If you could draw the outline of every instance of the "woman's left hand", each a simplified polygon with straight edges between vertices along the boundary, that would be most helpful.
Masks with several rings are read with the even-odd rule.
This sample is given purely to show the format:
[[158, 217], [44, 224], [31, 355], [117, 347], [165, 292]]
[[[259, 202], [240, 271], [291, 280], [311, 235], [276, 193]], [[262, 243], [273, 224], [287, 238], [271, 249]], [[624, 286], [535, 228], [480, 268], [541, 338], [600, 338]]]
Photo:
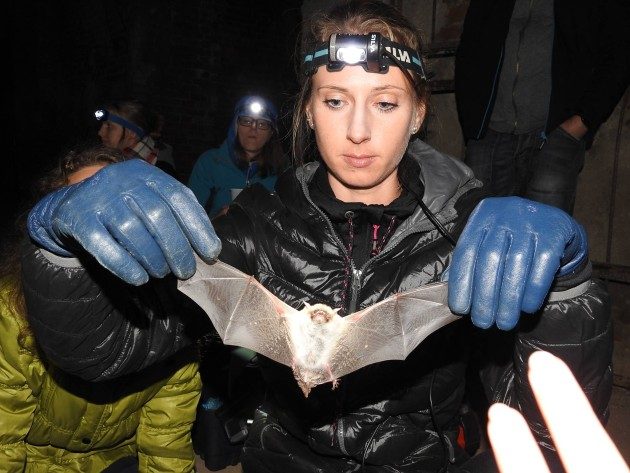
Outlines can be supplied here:
[[477, 327], [488, 328], [495, 323], [499, 329], [510, 330], [518, 323], [521, 312], [533, 313], [540, 309], [556, 276], [567, 274], [579, 268], [587, 257], [587, 239], [583, 228], [570, 216], [560, 209], [518, 197], [499, 197], [484, 199], [472, 213], [455, 249], [449, 272], [449, 307], [455, 314], [471, 314], [472, 321]]

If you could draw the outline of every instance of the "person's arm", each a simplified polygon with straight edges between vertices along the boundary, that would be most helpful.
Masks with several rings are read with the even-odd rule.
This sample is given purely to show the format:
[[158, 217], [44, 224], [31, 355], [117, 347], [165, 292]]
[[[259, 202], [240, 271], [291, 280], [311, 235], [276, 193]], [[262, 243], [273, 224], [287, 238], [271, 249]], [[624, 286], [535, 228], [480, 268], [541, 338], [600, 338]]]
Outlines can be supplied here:
[[576, 105], [575, 112], [584, 121], [583, 125], [589, 129], [596, 130], [607, 120], [627, 88], [630, 78], [630, 60], [628, 52], [630, 46], [627, 29], [630, 22], [630, 4], [625, 0], [607, 0], [599, 3], [604, 15], [601, 24], [597, 25], [598, 31], [598, 38], [594, 54], [597, 60], [592, 73], [592, 79]]
[[85, 267], [78, 259], [60, 258], [31, 244], [26, 244], [23, 251], [22, 264], [22, 282], [31, 326], [36, 335], [42, 350], [50, 362], [64, 371], [90, 381], [100, 381], [135, 372], [167, 358], [192, 342], [194, 335], [186, 330], [186, 324], [191, 322], [192, 314], [178, 302], [182, 296], [176, 291], [174, 278], [155, 279], [140, 287], [128, 285], [93, 262], [85, 261]]
[[[482, 379], [490, 402], [501, 402], [520, 411], [526, 419], [538, 442], [549, 451], [554, 450], [549, 432], [541, 416], [527, 378], [527, 361], [532, 353], [541, 350], [547, 351], [561, 359], [568, 365], [581, 386], [600, 420], [606, 422], [608, 415], [608, 404], [612, 390], [612, 352], [613, 344], [611, 314], [609, 297], [602, 283], [586, 279], [584, 292], [573, 297], [569, 294], [551, 293], [550, 298], [563, 297], [569, 298], [549, 301], [537, 315], [522, 317], [514, 337], [512, 348], [501, 352], [501, 346], [487, 346], [483, 349], [488, 364], [482, 371]], [[581, 291], [579, 284], [572, 289], [564, 292]]]
[[550, 351], [567, 362], [591, 397], [597, 413], [605, 417], [612, 384], [612, 339], [610, 309], [607, 293], [600, 284], [592, 282], [586, 235], [581, 225], [563, 211], [547, 205], [515, 197], [485, 199], [473, 211], [457, 243], [449, 271], [449, 305], [455, 313], [470, 315], [473, 324], [489, 332], [479, 331], [481, 360], [487, 360], [482, 372], [482, 380], [489, 400], [503, 402], [520, 409], [543, 444], [551, 448], [546, 430], [539, 417], [524, 373], [526, 360], [533, 351], [543, 349]]
[[[18, 345], [18, 338], [20, 334], [20, 328], [14, 315], [7, 312], [5, 301], [0, 297], [0, 354], [0, 459], [1, 471], [9, 473], [22, 473], [26, 464], [26, 448], [25, 439], [31, 427], [34, 412], [37, 406], [37, 399], [32, 391], [25, 374], [29, 368], [23, 364], [32, 361], [32, 357], [22, 353], [23, 349]], [[41, 369], [41, 365], [35, 367], [35, 371]]]
[[137, 371], [169, 356], [190, 342], [185, 329], [191, 325], [190, 311], [178, 297], [186, 298], [175, 290], [175, 280], [163, 279], [170, 273], [177, 278], [186, 279], [195, 272], [195, 253], [205, 261], [213, 261], [222, 246], [205, 212], [189, 189], [153, 166], [138, 160], [108, 166], [83, 182], [59, 190], [47, 196], [30, 211], [28, 223], [29, 234], [38, 247], [27, 245], [22, 258], [24, 293], [32, 326], [50, 362], [66, 371], [91, 381], [108, 379]]
[[192, 190], [200, 204], [205, 207], [206, 206], [215, 186], [212, 167], [211, 164], [211, 151], [207, 151], [199, 156], [191, 172], [187, 185]]
[[189, 363], [174, 373], [154, 397], [142, 407], [140, 422], [137, 432], [137, 440], [139, 467], [140, 473], [154, 473], [167, 471], [188, 472], [194, 471], [194, 453], [192, 443], [191, 431], [195, 417], [201, 390], [201, 382], [197, 363]]

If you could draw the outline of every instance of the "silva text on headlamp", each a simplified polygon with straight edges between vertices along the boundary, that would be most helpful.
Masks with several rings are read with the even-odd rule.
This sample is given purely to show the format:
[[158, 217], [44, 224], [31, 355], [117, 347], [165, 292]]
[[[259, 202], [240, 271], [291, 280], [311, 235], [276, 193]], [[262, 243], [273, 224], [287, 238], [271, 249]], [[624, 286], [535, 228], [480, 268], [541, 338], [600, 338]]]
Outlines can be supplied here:
[[147, 134], [144, 129], [120, 116], [112, 113], [105, 109], [98, 109], [93, 113], [97, 121], [110, 121], [118, 124], [124, 128], [126, 128], [132, 131], [137, 135], [139, 139], [143, 139]]

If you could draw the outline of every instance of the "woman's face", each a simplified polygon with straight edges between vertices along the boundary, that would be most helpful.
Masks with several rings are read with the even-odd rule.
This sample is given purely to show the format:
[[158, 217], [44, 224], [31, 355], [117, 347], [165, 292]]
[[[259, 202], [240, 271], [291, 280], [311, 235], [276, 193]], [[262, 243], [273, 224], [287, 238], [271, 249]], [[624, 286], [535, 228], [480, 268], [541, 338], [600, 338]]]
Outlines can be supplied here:
[[396, 171], [408, 144], [411, 134], [417, 130], [424, 117], [424, 107], [418, 103], [402, 71], [392, 66], [386, 74], [369, 73], [359, 66], [345, 66], [341, 71], [330, 72], [321, 66], [313, 76], [312, 92], [305, 111], [312, 119], [319, 152], [328, 169], [328, 176], [331, 187], [337, 198], [346, 202], [362, 202], [366, 204], [388, 204], [401, 194]]
[[270, 122], [260, 119], [256, 120], [249, 117], [242, 117], [240, 118], [250, 119], [244, 121], [251, 122], [252, 126], [246, 126], [237, 122], [237, 136], [240, 144], [245, 153], [247, 159], [249, 159], [257, 156], [262, 150], [271, 137], [274, 129], [271, 126], [265, 130], [258, 128], [258, 121]]
[[137, 144], [139, 140], [137, 135], [129, 129], [125, 129], [117, 123], [109, 121], [103, 121], [98, 133], [98, 135], [104, 145], [108, 147], [123, 150], [131, 148]]

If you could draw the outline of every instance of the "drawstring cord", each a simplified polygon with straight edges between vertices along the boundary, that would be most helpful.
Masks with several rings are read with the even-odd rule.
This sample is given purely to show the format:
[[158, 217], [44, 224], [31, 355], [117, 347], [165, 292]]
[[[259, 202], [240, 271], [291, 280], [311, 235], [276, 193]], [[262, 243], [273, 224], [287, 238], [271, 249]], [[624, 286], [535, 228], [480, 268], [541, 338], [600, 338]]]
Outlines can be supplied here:
[[374, 223], [372, 230], [373, 230], [372, 237], [372, 250], [370, 254], [372, 256], [376, 256], [381, 252], [393, 230], [396, 219], [396, 217], [392, 216], [387, 229], [380, 242], [378, 242], [378, 230], [380, 229], [380, 225]]

